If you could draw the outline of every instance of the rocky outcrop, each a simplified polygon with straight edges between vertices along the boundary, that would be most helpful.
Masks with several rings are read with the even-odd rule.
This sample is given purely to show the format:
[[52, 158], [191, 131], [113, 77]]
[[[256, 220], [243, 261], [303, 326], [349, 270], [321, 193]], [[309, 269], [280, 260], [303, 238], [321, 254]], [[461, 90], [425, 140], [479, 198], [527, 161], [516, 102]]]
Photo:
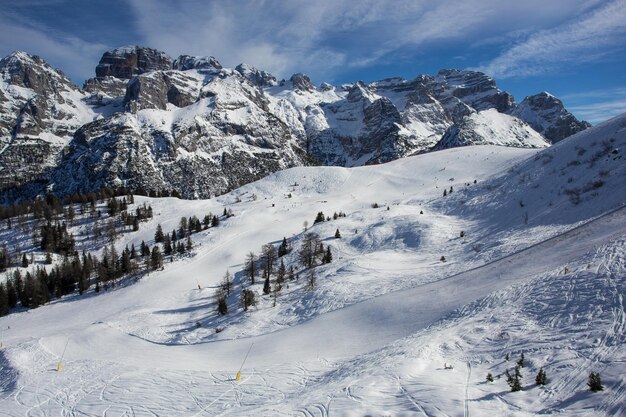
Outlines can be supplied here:
[[185, 55], [181, 55], [176, 59], [174, 61], [172, 66], [174, 70], [185, 71], [192, 69], [206, 69], [219, 70], [223, 68], [219, 61], [215, 58], [211, 56], [205, 57], [201, 57]]
[[478, 111], [494, 108], [499, 112], [506, 112], [514, 106], [514, 98], [508, 93], [500, 90], [496, 87], [496, 83], [492, 78], [481, 72], [453, 69], [440, 70], [436, 78], [441, 83], [445, 94], [449, 94]]
[[83, 124], [92, 120], [95, 114], [83, 101], [85, 95], [61, 72], [54, 69], [39, 57], [20, 52], [15, 52], [0, 61], [0, 187], [18, 186], [25, 182], [41, 177], [47, 169], [56, 165], [63, 149], [71, 139], [74, 132]]
[[475, 145], [493, 145], [528, 148], [540, 148], [549, 146], [548, 142], [538, 133], [525, 123], [517, 118], [499, 112], [495, 109], [488, 109], [465, 117], [461, 122], [450, 127], [432, 150], [438, 150], [456, 147]]
[[165, 53], [155, 49], [136, 46], [127, 46], [105, 52], [96, 68], [96, 77], [101, 78], [111, 76], [122, 79], [129, 79], [136, 75], [158, 70], [165, 70], [172, 69], [172, 59]]
[[244, 77], [254, 84], [260, 87], [264, 87], [277, 85], [277, 80], [273, 75], [268, 72], [260, 70], [254, 67], [248, 65], [244, 63], [238, 65], [235, 69], [238, 72]]
[[101, 101], [105, 98], [112, 98], [123, 97], [125, 94], [128, 80], [124, 80], [111, 76], [108, 76], [100, 78], [93, 78], [86, 80], [83, 86], [84, 91], [98, 97]]
[[295, 89], [302, 91], [313, 91], [314, 87], [310, 79], [307, 75], [300, 73], [296, 73], [291, 76], [290, 81]]
[[168, 102], [178, 107], [186, 107], [196, 102], [200, 97], [201, 79], [196, 74], [187, 72], [175, 71], [156, 71], [147, 74], [143, 74], [135, 77], [129, 81], [124, 99], [125, 105], [128, 111], [135, 112], [142, 109], [157, 109], [166, 110]]
[[510, 111], [510, 114], [523, 120], [552, 143], [555, 143], [563, 139], [587, 128], [591, 126], [588, 122], [579, 120], [564, 108], [562, 101], [547, 92], [542, 92], [535, 95], [526, 97], [522, 102]]
[[555, 141], [585, 126], [564, 110], [561, 102], [548, 95], [532, 96], [516, 106], [511, 95], [499, 89], [492, 78], [476, 71], [444, 70], [433, 76], [421, 75], [411, 80], [395, 77], [371, 83], [357, 82], [336, 87], [323, 82], [317, 90], [308, 76], [299, 73], [279, 82], [270, 73], [242, 64], [233, 69], [223, 68], [216, 58], [181, 55], [174, 61], [158, 50], [133, 46], [105, 52], [96, 70], [97, 77], [84, 82], [85, 93], [39, 58], [18, 52], [0, 61], [0, 189], [30, 181], [32, 194], [54, 190], [59, 194], [108, 186], [122, 185], [149, 190], [175, 190], [187, 198], [204, 197], [222, 192], [285, 167], [313, 163], [352, 166], [385, 162], [434, 149], [475, 144], [497, 144], [505, 146], [546, 146], [539, 132]]

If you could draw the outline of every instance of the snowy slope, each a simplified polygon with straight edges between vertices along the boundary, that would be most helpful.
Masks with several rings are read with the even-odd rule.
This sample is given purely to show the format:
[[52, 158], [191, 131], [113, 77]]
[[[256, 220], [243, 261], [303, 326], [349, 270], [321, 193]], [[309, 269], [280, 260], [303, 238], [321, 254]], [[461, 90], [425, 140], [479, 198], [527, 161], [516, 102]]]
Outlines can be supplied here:
[[[623, 353], [626, 223], [623, 157], [625, 115], [541, 151], [487, 146], [456, 148], [399, 160], [387, 164], [348, 169], [336, 167], [294, 168], [279, 172], [216, 199], [192, 201], [138, 198], [136, 202], [150, 201], [156, 217], [147, 224], [173, 230], [181, 216], [231, 208], [236, 216], [197, 237], [196, 256], [168, 265], [131, 286], [95, 296], [71, 296], [41, 308], [0, 318], [4, 348], [0, 355], [0, 399], [5, 415], [221, 415], [386, 416], [435, 415], [444, 416], [623, 415], [626, 384]], [[348, 216], [310, 226], [334, 252], [333, 263], [319, 267], [316, 289], [307, 290], [305, 275], [287, 285], [279, 295], [276, 308], [255, 283], [260, 303], [245, 314], [234, 297], [229, 300], [231, 311], [224, 317], [215, 313], [214, 289], [227, 269], [234, 274], [236, 291], [247, 281], [240, 273], [246, 254], [285, 236], [298, 248], [305, 219], [310, 225], [317, 212], [345, 211]], [[513, 363], [522, 351], [526, 354], [522, 392], [512, 394], [502, 379], [485, 383], [487, 371], [496, 376], [513, 367], [504, 361], [507, 352]], [[577, 204], [565, 192], [555, 193], [561, 187], [581, 187], [601, 172], [610, 170], [600, 187], [580, 192]], [[586, 389], [586, 376], [592, 370], [601, 372], [606, 391], [592, 395]], [[151, 241], [154, 228], [144, 227], [118, 241], [119, 249], [129, 242]], [[533, 387], [534, 375], [542, 365], [550, 381], [545, 388]], [[252, 342], [253, 348], [238, 383], [232, 380]], [[63, 372], [53, 372], [69, 337]], [[575, 154], [581, 163], [567, 164]], [[336, 229], [341, 231], [342, 239], [332, 238]], [[452, 370], [443, 370], [444, 363], [455, 365]], [[553, 204], [538, 204], [554, 196]], [[530, 210], [525, 223], [522, 209]]]

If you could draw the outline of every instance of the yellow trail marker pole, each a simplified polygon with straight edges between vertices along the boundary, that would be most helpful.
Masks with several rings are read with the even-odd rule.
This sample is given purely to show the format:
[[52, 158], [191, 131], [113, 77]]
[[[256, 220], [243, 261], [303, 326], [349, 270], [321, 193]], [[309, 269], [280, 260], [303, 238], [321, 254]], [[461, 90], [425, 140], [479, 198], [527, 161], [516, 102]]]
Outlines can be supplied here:
[[58, 362], [56, 370], [57, 372], [61, 372], [62, 370], [62, 363], [67, 347], [69, 343], [69, 338], [68, 338], [65, 345], [64, 349], [59, 362]]
[[245, 357], [239, 370], [236, 375], [235, 379], [236, 381], [240, 381], [241, 377], [241, 371], [244, 365], [251, 350], [254, 344], [255, 343], [252, 343]]

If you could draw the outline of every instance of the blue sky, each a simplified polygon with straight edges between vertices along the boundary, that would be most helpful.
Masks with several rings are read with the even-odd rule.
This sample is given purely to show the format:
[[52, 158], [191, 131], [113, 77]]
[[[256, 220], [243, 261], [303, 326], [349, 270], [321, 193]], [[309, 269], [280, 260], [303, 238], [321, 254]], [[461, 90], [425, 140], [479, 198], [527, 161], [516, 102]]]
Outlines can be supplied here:
[[160, 49], [175, 57], [180, 54], [213, 55], [225, 66], [233, 67], [242, 61], [268, 71], [286, 79], [294, 72], [305, 72], [318, 84], [323, 81], [337, 84], [359, 80], [370, 81], [393, 76], [412, 78], [419, 74], [435, 74], [440, 68], [467, 68], [481, 70], [494, 77], [501, 88], [511, 92], [519, 102], [525, 96], [546, 90], [559, 97], [576, 116], [595, 123], [626, 111], [626, 0], [529, 0], [519, 1], [497, 0], [222, 0], [3, 0], [0, 10], [0, 55], [4, 56], [17, 49], [36, 54], [66, 72], [77, 85], [95, 74], [95, 67], [103, 52], [118, 46], [136, 44]]

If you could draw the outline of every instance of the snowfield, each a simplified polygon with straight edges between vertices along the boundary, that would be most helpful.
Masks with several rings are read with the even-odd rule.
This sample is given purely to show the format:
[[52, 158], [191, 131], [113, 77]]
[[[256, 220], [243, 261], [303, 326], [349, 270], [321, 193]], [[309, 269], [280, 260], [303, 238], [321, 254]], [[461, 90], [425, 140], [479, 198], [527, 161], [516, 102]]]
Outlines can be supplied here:
[[[542, 150], [484, 146], [456, 148], [403, 159], [386, 164], [353, 168], [321, 167], [295, 168], [280, 172], [215, 199], [190, 201], [136, 197], [135, 204], [150, 203], [156, 216], [139, 231], [121, 235], [117, 248], [144, 240], [152, 244], [157, 223], [167, 232], [177, 228], [180, 217], [233, 210], [234, 217], [194, 236], [195, 255], [172, 263], [132, 284], [99, 294], [71, 295], [34, 310], [16, 312], [0, 319], [0, 416], [465, 416], [626, 416], [626, 368], [624, 299], [626, 288], [626, 116], [620, 116]], [[274, 303], [273, 296], [263, 294], [261, 277], [250, 287], [257, 295], [258, 304], [245, 313], [239, 303], [239, 291], [250, 284], [243, 272], [245, 256], [268, 242], [277, 246], [285, 236], [295, 250], [285, 256], [285, 264], [296, 263], [305, 223], [333, 252], [333, 262], [316, 268], [317, 284], [310, 290], [305, 272], [298, 271], [296, 280], [286, 282]], [[229, 314], [218, 316], [214, 293], [227, 270], [233, 275], [234, 290], [228, 300]], [[523, 352], [522, 391], [510, 392], [503, 373], [511, 371]], [[594, 394], [585, 385], [590, 371], [600, 372], [605, 390]], [[535, 386], [535, 376], [541, 367], [547, 372], [547, 385]], [[320, 210], [332, 220], [312, 224]], [[239, 382], [234, 378], [251, 346]], [[67, 343], [61, 373], [55, 370]], [[332, 221], [334, 212], [347, 215]], [[339, 228], [342, 238], [333, 238]]]

